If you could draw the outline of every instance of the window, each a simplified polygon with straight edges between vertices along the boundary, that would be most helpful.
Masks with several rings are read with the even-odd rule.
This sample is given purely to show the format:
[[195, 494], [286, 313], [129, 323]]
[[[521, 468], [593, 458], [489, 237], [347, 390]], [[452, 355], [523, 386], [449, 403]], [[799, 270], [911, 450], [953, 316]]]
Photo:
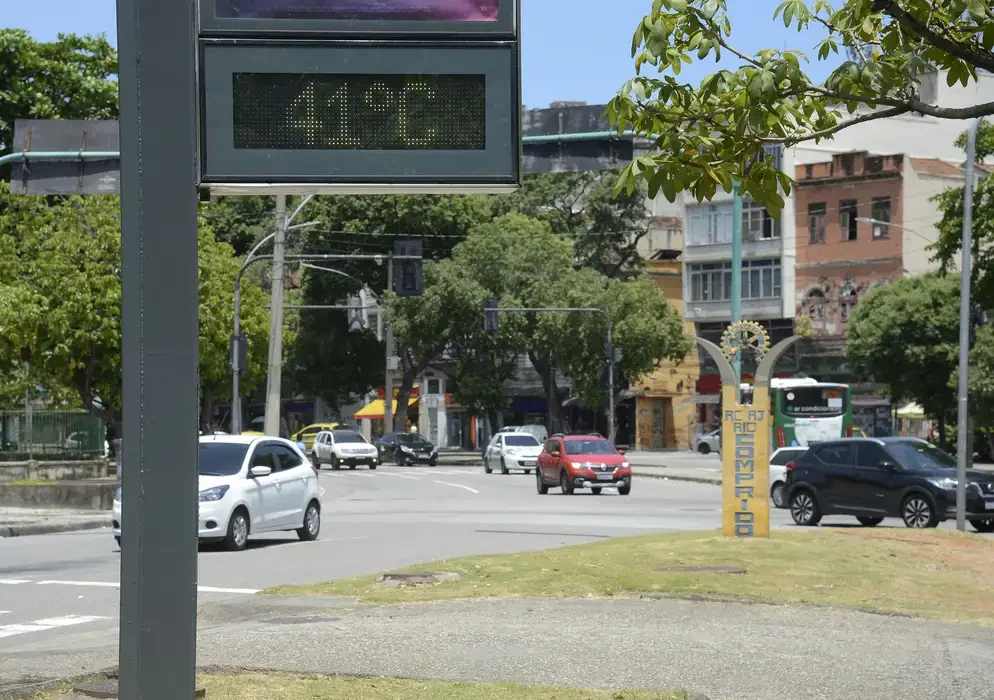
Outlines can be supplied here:
[[876, 443], [868, 442], [859, 442], [856, 447], [856, 465], [860, 467], [871, 468], [880, 466], [883, 462], [893, 461], [882, 447]]
[[809, 231], [809, 243], [825, 243], [825, 225], [826, 205], [822, 203], [808, 205]]
[[354, 443], [366, 443], [365, 438], [360, 434], [354, 431], [346, 430], [336, 430], [332, 433], [334, 440], [334, 442], [339, 444]]
[[230, 476], [238, 474], [241, 470], [248, 448], [246, 444], [218, 442], [202, 442], [199, 446], [199, 474], [205, 476]]
[[257, 448], [252, 458], [251, 467], [268, 467], [274, 472], [279, 471], [279, 467], [275, 459], [273, 448], [269, 445], [262, 445]]
[[884, 198], [875, 198], [872, 200], [871, 213], [871, 217], [874, 221], [873, 226], [873, 239], [885, 239], [889, 238], [889, 224], [891, 220], [891, 200], [888, 196]]
[[771, 464], [781, 466], [785, 465], [789, 462], [794, 460], [806, 451], [806, 449], [783, 449], [778, 451], [771, 459]]
[[291, 449], [283, 445], [275, 445], [272, 449], [279, 461], [282, 470], [288, 470], [299, 466], [303, 464], [303, 460]]
[[780, 222], [769, 215], [765, 207], [750, 199], [743, 199], [743, 236], [745, 240], [765, 240], [780, 238]]
[[853, 462], [852, 446], [843, 444], [832, 444], [818, 447], [813, 450], [818, 459], [827, 464], [836, 465], [851, 466]]
[[[712, 301], [726, 301], [731, 299], [732, 268], [730, 262], [717, 263], [695, 264], [688, 265], [690, 280], [690, 299], [695, 302]], [[782, 296], [782, 273], [780, 261], [776, 259], [743, 261], [742, 278], [742, 299], [776, 298]]]
[[571, 440], [566, 442], [566, 453], [572, 455], [593, 455], [616, 454], [617, 450], [606, 440]]
[[707, 245], [719, 243], [730, 243], [732, 239], [732, 232], [733, 210], [731, 202], [714, 205], [701, 205], [687, 208], [687, 245]]
[[545, 448], [545, 451], [550, 454], [557, 451], [560, 451], [560, 444], [558, 440], [555, 439], [547, 441]]
[[427, 393], [430, 395], [437, 395], [441, 393], [441, 383], [439, 379], [428, 379], [427, 384]]
[[538, 446], [539, 444], [538, 440], [533, 436], [526, 434], [522, 435], [510, 435], [506, 436], [505, 443], [507, 446], [526, 447], [531, 447]]
[[847, 320], [851, 315], [857, 305], [858, 299], [854, 295], [840, 299], [840, 312], [843, 320]]
[[857, 225], [858, 227], [857, 214], [857, 200], [844, 200], [840, 202], [840, 221], [841, 239], [844, 241], [856, 241], [858, 238]]

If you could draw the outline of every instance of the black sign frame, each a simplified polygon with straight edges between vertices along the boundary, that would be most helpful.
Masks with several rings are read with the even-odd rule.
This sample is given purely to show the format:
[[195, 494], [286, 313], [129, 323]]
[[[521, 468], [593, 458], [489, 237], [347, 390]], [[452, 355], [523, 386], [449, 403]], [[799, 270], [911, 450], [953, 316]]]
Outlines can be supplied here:
[[218, 5], [227, 6], [232, 0], [199, 0], [200, 36], [205, 37], [271, 36], [276, 37], [312, 37], [316, 35], [346, 37], [395, 37], [400, 36], [424, 38], [433, 37], [443, 38], [447, 37], [499, 39], [518, 39], [520, 0], [498, 0], [498, 19], [493, 21], [397, 20], [386, 19], [374, 20], [327, 20], [311, 18], [255, 18], [237, 19], [218, 16]]

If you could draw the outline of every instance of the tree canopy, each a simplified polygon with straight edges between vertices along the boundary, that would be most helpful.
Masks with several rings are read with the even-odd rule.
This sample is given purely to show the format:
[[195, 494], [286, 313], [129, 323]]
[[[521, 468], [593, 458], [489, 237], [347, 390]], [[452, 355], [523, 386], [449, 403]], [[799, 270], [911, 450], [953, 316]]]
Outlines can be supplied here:
[[[835, 8], [826, 0], [783, 0], [773, 18], [801, 31], [816, 26], [825, 35], [818, 44], [816, 60], [839, 62], [823, 84], [812, 80], [804, 70], [809, 58], [799, 51], [774, 46], [750, 55], [735, 47], [726, 0], [653, 0], [650, 11], [635, 30], [632, 47], [637, 76], [626, 83], [607, 107], [620, 132], [629, 129], [651, 141], [653, 149], [630, 164], [618, 179], [618, 189], [629, 192], [644, 180], [652, 197], [661, 191], [672, 202], [678, 191], [691, 191], [699, 201], [712, 198], [719, 187], [729, 192], [737, 179], [745, 192], [776, 214], [784, 206], [780, 191], [790, 191], [790, 175], [777, 170], [772, 158], [764, 156], [764, 146], [777, 143], [788, 147], [807, 141], [818, 142], [856, 124], [911, 112], [943, 119], [965, 119], [994, 114], [994, 103], [943, 106], [930, 104], [921, 97], [921, 76], [935, 70], [947, 70], [947, 83], [965, 85], [977, 80], [979, 69], [994, 71], [994, 18], [988, 0], [844, 0]], [[718, 70], [695, 85], [680, 80], [681, 67], [694, 61], [731, 59], [738, 67]]]

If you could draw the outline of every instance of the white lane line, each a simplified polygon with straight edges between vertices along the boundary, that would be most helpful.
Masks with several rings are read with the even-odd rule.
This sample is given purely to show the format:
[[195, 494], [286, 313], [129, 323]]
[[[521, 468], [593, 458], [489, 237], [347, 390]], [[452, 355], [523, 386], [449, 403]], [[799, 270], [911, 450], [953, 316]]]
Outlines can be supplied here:
[[475, 494], [479, 494], [480, 491], [464, 485], [443, 481], [438, 480], [434, 480], [434, 483], [445, 485], [466, 490]]
[[[41, 580], [43, 581], [32, 582], [38, 585], [52, 585], [65, 586], [88, 587], [119, 588], [120, 584], [117, 582], [95, 581], [76, 581], [54, 580]], [[218, 587], [208, 586], [197, 586], [198, 592], [206, 593], [256, 594], [260, 589]]]
[[11, 611], [1, 610], [0, 611], [0, 615], [6, 614], [10, 614]]
[[251, 595], [259, 592], [259, 589], [235, 588], [223, 588], [219, 587], [197, 586], [198, 592], [205, 593], [222, 593], [243, 594], [247, 594]]
[[83, 616], [71, 615], [62, 617], [41, 619], [29, 623], [0, 626], [0, 639], [26, 633], [43, 631], [110, 619], [102, 616]]
[[408, 475], [394, 473], [389, 471], [383, 471], [382, 474], [399, 478], [411, 480], [419, 480], [419, 477], [412, 476]]
[[0, 585], [19, 585], [24, 584], [31, 583], [31, 580], [17, 579], [0, 579]]

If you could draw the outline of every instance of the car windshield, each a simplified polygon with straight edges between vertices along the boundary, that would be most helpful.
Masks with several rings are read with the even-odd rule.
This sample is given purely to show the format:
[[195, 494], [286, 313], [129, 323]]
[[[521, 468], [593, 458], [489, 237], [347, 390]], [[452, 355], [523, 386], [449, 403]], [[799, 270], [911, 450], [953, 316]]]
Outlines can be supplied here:
[[956, 469], [957, 463], [954, 458], [942, 450], [928, 443], [913, 441], [898, 441], [887, 444], [887, 448], [902, 466], [913, 471], [929, 471], [937, 469]]
[[504, 439], [505, 445], [517, 447], [535, 447], [539, 446], [538, 440], [533, 436], [526, 434], [520, 435], [507, 435]]
[[580, 454], [614, 454], [618, 452], [607, 440], [597, 439], [589, 440], [569, 440], [565, 442], [567, 454], [579, 455]]
[[771, 460], [771, 464], [780, 466], [784, 465], [800, 456], [805, 450], [801, 449], [796, 450], [782, 450], [776, 453]]
[[426, 438], [418, 434], [405, 433], [405, 434], [397, 434], [397, 441], [405, 445], [424, 444], [428, 442]]
[[238, 474], [242, 467], [249, 445], [242, 443], [212, 442], [204, 442], [199, 445], [199, 473], [203, 476], [232, 476]]
[[364, 443], [366, 442], [362, 435], [353, 431], [341, 430], [336, 430], [332, 432], [335, 443]]

